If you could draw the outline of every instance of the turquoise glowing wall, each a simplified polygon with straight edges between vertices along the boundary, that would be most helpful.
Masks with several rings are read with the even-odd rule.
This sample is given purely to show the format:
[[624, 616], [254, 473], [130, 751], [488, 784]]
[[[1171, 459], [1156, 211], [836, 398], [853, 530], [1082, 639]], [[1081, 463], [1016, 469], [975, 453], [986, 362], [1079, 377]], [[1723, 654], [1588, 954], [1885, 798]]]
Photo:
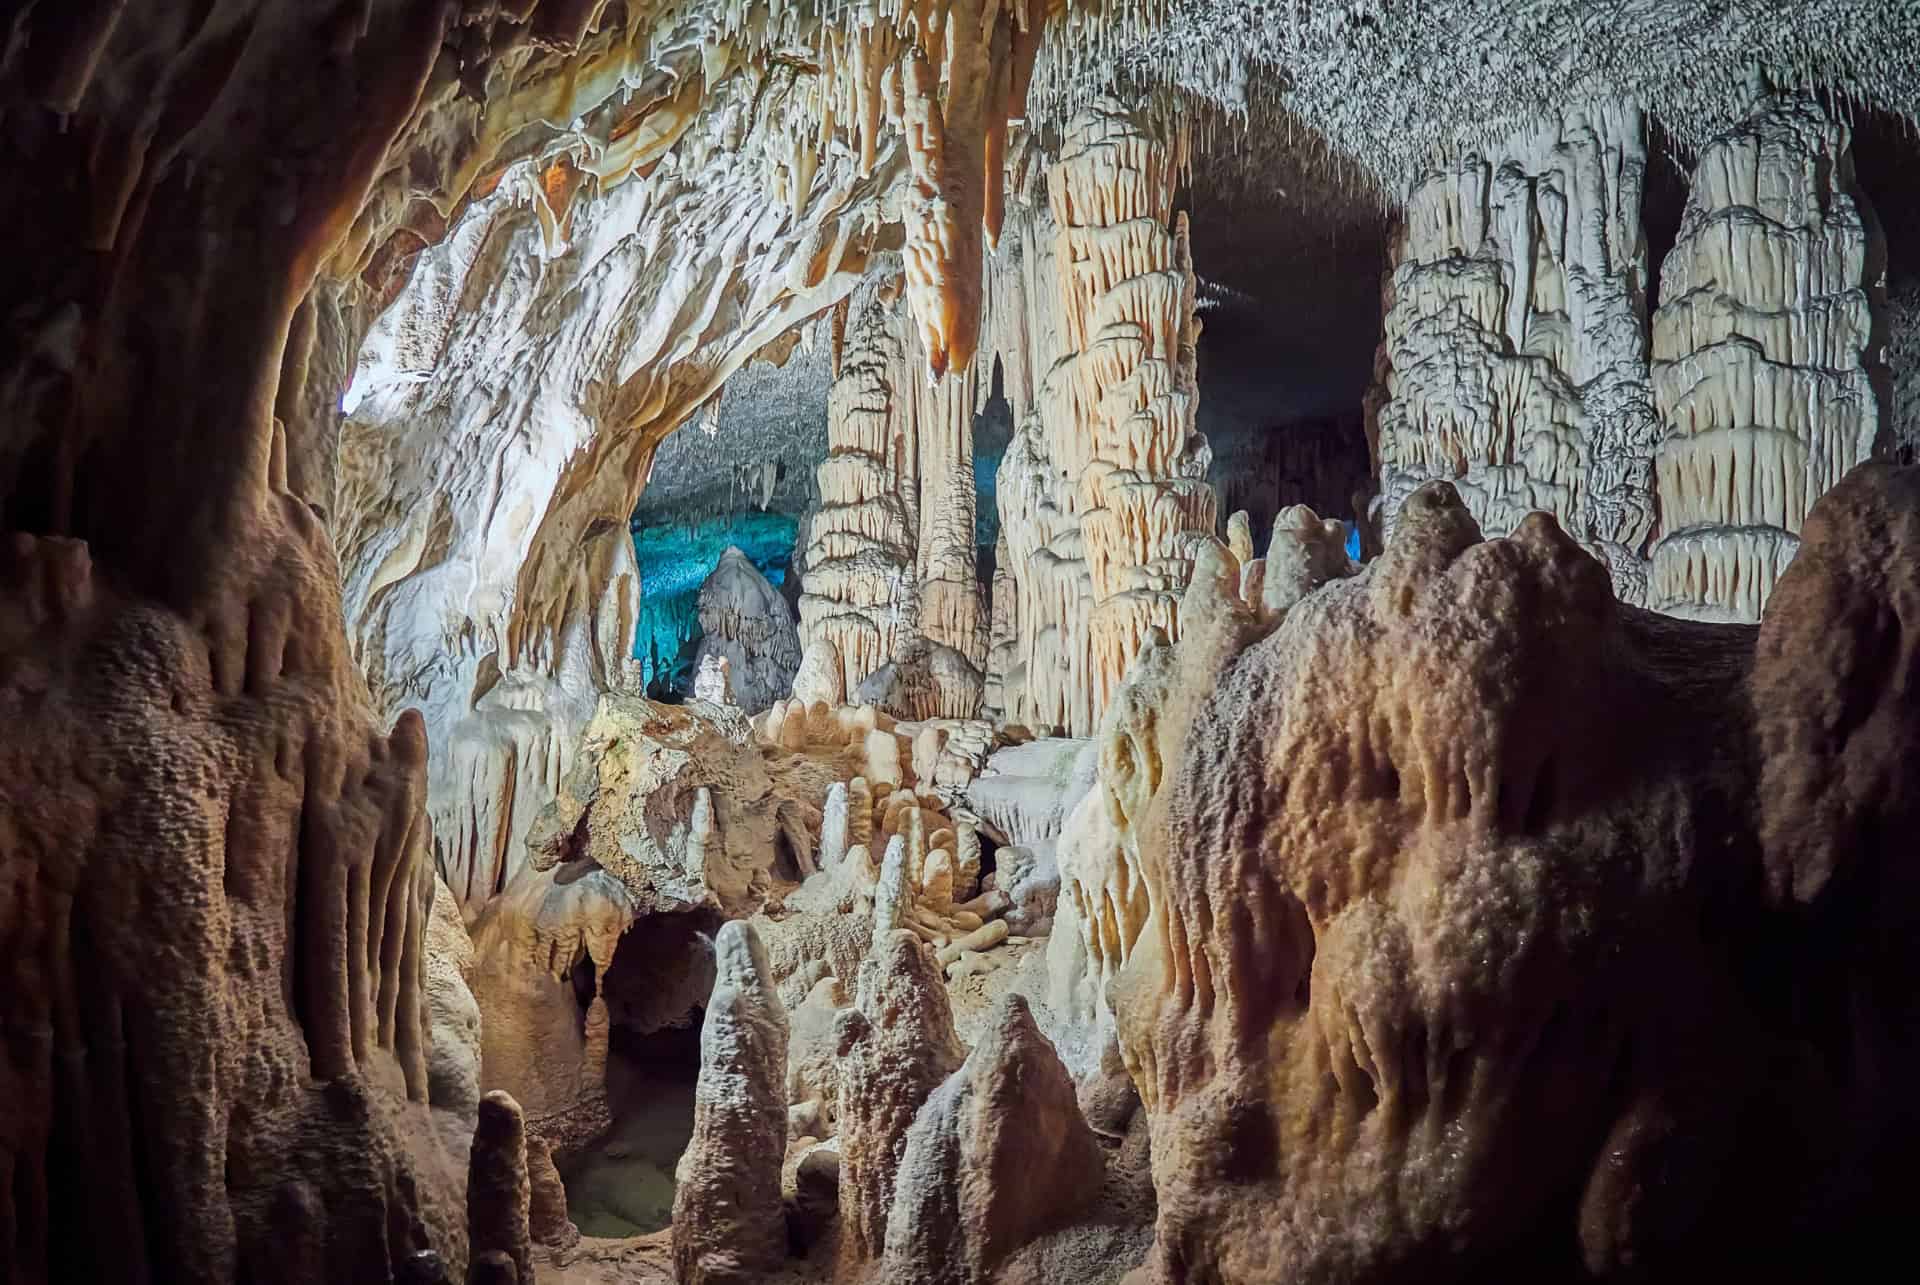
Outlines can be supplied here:
[[681, 685], [680, 653], [701, 634], [696, 610], [699, 589], [728, 545], [737, 545], [774, 586], [782, 585], [795, 547], [796, 520], [778, 513], [748, 512], [692, 524], [633, 524], [632, 535], [641, 584], [641, 605], [633, 648], [650, 691]]

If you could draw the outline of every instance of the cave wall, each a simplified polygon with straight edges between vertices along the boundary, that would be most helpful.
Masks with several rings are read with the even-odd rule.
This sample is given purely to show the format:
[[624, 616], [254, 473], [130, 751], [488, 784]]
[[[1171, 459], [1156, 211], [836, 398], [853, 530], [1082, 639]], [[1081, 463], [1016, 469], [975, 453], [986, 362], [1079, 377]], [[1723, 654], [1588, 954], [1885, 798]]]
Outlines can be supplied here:
[[424, 801], [427, 745], [419, 717], [389, 718], [368, 703], [342, 632], [338, 572], [323, 515], [292, 482], [290, 460], [306, 458], [275, 415], [283, 349], [322, 263], [350, 229], [410, 117], [429, 108], [444, 15], [407, 4], [371, 4], [352, 15], [264, 0], [185, 13], [168, 6], [16, 6], [1, 45], [0, 201], [17, 250], [0, 269], [10, 326], [0, 354], [0, 522], [8, 531], [0, 594], [0, 703], [12, 713], [0, 738], [7, 1093], [2, 1275], [11, 1280], [396, 1280], [425, 1258], [454, 1273], [465, 1269], [458, 1166], [438, 1150], [428, 1117], [422, 948], [433, 885]]

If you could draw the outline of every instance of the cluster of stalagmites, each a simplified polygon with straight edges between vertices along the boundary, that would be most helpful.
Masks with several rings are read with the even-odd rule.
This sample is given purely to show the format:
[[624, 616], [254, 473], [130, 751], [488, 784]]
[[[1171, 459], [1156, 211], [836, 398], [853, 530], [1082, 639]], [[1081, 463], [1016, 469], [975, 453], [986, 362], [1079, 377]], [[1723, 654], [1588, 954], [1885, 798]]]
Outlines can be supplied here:
[[1920, 811], [1908, 764], [1920, 733], [1908, 662], [1920, 633], [1920, 472], [1865, 466], [1816, 504], [1759, 628], [1678, 621], [1617, 603], [1606, 570], [1543, 514], [1490, 542], [1449, 486], [1416, 489], [1383, 556], [1355, 575], [1326, 523], [1286, 516], [1258, 574], [1219, 547], [1199, 556], [1181, 643], [1144, 651], [1102, 729], [1098, 789], [1059, 840], [1071, 906], [1127, 1067], [1152, 1119], [1159, 1239], [1142, 1281], [1394, 1280], [1471, 1271], [1505, 1279], [1682, 1277], [1737, 1261], [1743, 1270], [1811, 1270], [1885, 1243], [1889, 1167], [1920, 1130], [1909, 1095], [1889, 1087], [1913, 1074], [1912, 952], [1895, 945], [1920, 917], [1903, 835]]

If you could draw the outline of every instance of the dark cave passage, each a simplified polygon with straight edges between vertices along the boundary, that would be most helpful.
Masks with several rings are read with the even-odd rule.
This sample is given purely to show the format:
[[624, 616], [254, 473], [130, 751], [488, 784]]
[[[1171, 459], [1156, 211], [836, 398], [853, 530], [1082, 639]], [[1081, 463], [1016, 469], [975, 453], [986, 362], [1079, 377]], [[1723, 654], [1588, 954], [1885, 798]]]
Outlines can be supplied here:
[[654, 915], [638, 922], [623, 936], [604, 980], [611, 1022], [606, 1081], [611, 1128], [580, 1151], [556, 1156], [571, 1219], [587, 1237], [628, 1237], [656, 1231], [670, 1224], [675, 1191], [675, 1168], [692, 1135], [704, 1000], [714, 981], [709, 937], [719, 926], [719, 917], [705, 912]]
[[1323, 517], [1357, 518], [1375, 485], [1362, 412], [1381, 330], [1381, 276], [1387, 265], [1388, 221], [1369, 196], [1359, 191], [1346, 194], [1284, 174], [1255, 175], [1244, 165], [1198, 166], [1188, 197], [1201, 334], [1198, 343], [1199, 427], [1213, 451], [1208, 480], [1219, 490], [1221, 519], [1244, 508], [1262, 544], [1279, 509], [1304, 502]]

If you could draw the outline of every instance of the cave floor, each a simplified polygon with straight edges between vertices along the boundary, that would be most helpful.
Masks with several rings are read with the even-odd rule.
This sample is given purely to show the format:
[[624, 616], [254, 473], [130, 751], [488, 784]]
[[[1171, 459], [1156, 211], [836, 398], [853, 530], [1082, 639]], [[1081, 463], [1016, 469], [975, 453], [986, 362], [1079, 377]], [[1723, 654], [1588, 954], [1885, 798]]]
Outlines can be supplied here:
[[[675, 1191], [675, 1166], [692, 1137], [698, 1040], [697, 1026], [691, 1031], [666, 1032], [641, 1042], [641, 1048], [623, 1050], [618, 1039], [608, 1058], [607, 1083], [613, 1126], [600, 1141], [558, 1166], [566, 1189], [569, 1215], [585, 1237], [630, 1238], [665, 1228], [670, 1224]], [[684, 1047], [691, 1043], [691, 1060]]]

